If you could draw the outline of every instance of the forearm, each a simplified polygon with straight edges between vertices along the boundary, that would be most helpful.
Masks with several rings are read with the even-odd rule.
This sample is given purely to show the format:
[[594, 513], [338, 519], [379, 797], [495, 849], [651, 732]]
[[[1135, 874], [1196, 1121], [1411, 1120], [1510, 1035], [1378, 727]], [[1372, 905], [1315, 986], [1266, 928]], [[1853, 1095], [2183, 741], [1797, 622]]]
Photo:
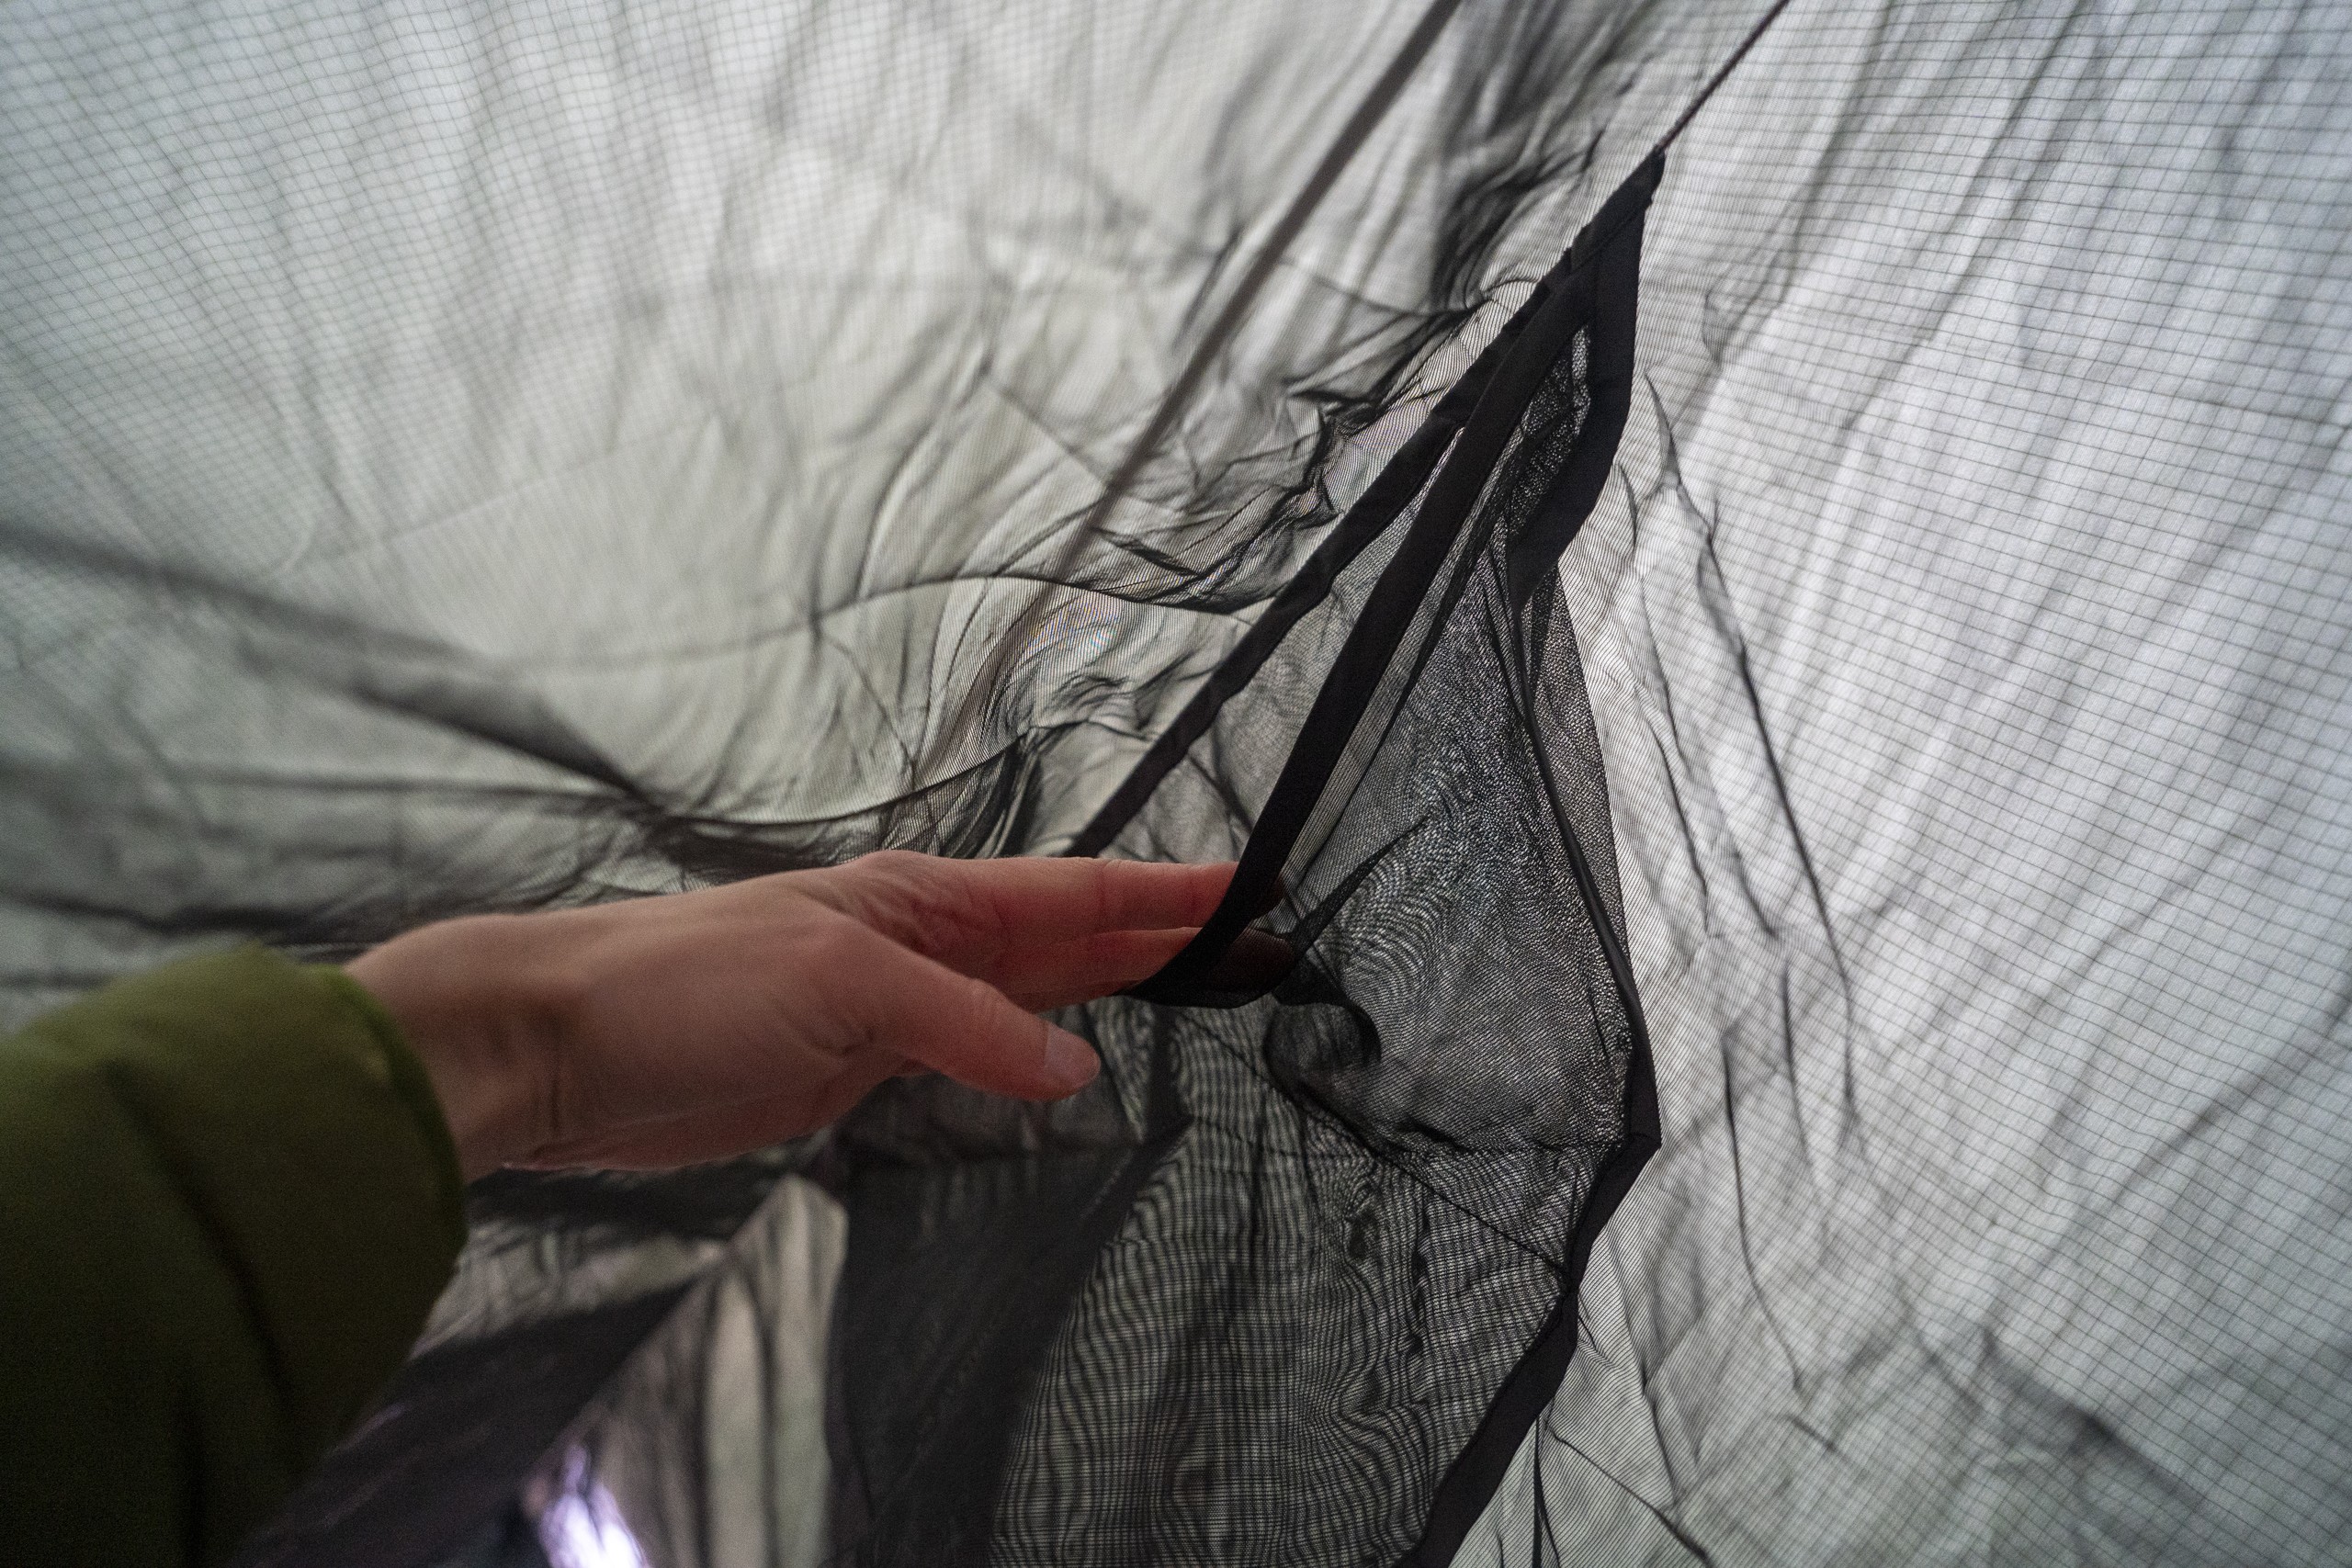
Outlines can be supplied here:
[[199, 1564], [223, 1557], [381, 1387], [421, 1325], [463, 1241], [461, 1180], [507, 1163], [663, 1167], [722, 1157], [822, 1128], [894, 1073], [937, 1069], [975, 1089], [1039, 1100], [1075, 1093], [1098, 1069], [1091, 1045], [1037, 1015], [1141, 980], [1182, 949], [1219, 904], [1232, 869], [1053, 859], [966, 863], [883, 852], [842, 866], [583, 909], [454, 920], [397, 937], [341, 970], [304, 970], [255, 948], [130, 980], [42, 1020], [0, 1049], [0, 1561]]

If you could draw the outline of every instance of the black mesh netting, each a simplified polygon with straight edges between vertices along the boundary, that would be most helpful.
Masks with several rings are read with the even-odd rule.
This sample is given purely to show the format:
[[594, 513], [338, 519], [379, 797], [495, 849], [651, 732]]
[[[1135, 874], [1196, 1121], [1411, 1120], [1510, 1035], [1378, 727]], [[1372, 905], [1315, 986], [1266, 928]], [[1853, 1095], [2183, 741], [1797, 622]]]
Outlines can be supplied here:
[[241, 936], [333, 957], [436, 915], [616, 898], [872, 849], [1241, 858], [1223, 916], [1141, 994], [1078, 1011], [1107, 1071], [1070, 1103], [1025, 1109], [909, 1079], [808, 1144], [664, 1178], [501, 1176], [480, 1185], [461, 1272], [390, 1399], [247, 1552], [253, 1565], [1966, 1563], [2352, 1563], [2352, 9], [2259, 0], [2037, 7], [2001, 0], [1788, 7], [1661, 160], [1651, 150], [1760, 17], [1758, 3], [693, 4], [15, 6], [0, 20], [0, 998], [13, 1020], [126, 969]]

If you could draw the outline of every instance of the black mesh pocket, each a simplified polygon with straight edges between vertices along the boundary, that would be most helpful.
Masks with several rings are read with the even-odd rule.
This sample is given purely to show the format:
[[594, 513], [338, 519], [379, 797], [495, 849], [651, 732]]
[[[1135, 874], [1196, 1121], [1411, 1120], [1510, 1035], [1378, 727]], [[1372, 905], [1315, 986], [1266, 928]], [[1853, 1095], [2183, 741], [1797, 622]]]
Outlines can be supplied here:
[[1646, 165], [1605, 206], [1495, 349], [1442, 462], [1409, 502], [1410, 525], [1368, 597], [1254, 826], [1228, 905], [1190, 949], [1138, 992], [1156, 1000], [1231, 1007], [1267, 990], [1235, 971], [1247, 910], [1280, 887], [1286, 893], [1277, 928], [1298, 959], [1276, 985], [1261, 1049], [1269, 1076], [1464, 1211], [1552, 1261], [1565, 1261], [1600, 1167], [1627, 1143], [1626, 1089], [1639, 1021], [1624, 953], [1600, 758], [1567, 619], [1555, 613], [1555, 564], [1596, 501], [1622, 429], [1630, 386], [1642, 214], [1657, 171]]
[[[1656, 1096], [1625, 954], [1601, 760], [1554, 570], [1608, 475], [1629, 396], [1642, 217], [1660, 169], [1653, 160], [1613, 196], [1554, 272], [1335, 530], [1330, 540], [1076, 844], [1080, 852], [1174, 842], [1207, 789], [1232, 807], [1262, 794], [1227, 903], [1193, 945], [1135, 996], [1083, 1011], [1125, 1119], [1165, 1130], [1132, 1188], [1132, 1207], [1050, 1330], [989, 1506], [992, 1562], [1448, 1562], [1560, 1376], [1576, 1340], [1576, 1289], [1593, 1237], [1657, 1142]], [[1287, 629], [1314, 614], [1345, 633], [1302, 723], [1297, 692], [1250, 687]], [[855, 1543], [863, 1562], [923, 1561], [913, 1536], [886, 1529]], [[910, 1473], [878, 1522], [934, 1490]], [[1273, 747], [1287, 751], [1271, 788], [1250, 788]], [[1349, 1508], [1298, 1508], [1293, 1499], [1341, 1497]]]

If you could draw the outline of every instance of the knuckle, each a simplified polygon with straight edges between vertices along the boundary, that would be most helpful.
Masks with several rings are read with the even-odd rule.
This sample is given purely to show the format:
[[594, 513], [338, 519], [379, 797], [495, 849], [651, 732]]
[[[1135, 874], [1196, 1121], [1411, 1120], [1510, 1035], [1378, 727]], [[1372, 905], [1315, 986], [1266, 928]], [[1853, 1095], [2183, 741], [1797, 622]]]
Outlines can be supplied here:
[[859, 992], [871, 983], [877, 966], [877, 951], [887, 941], [854, 918], [836, 917], [820, 921], [802, 938], [802, 956], [808, 966], [808, 978], [821, 990]]
[[1120, 906], [1121, 874], [1115, 868], [1115, 863], [1099, 858], [1088, 861], [1087, 886], [1092, 922], [1098, 930], [1109, 928], [1116, 922]]
[[908, 850], [894, 848], [885, 848], [866, 852], [850, 863], [850, 867], [872, 875], [893, 879], [921, 875], [927, 857]]
[[855, 943], [865, 928], [852, 917], [829, 910], [808, 922], [794, 935], [804, 956], [820, 974], [831, 967], [831, 961], [840, 959]]
[[817, 1032], [841, 1053], [873, 1044], [885, 1032], [888, 1012], [882, 990], [895, 982], [885, 973], [887, 942], [855, 919], [843, 917], [825, 921], [802, 936], [797, 955], [806, 993], [818, 1010]]
[[989, 943], [1002, 941], [1005, 921], [991, 891], [985, 865], [925, 859], [919, 874], [908, 886], [909, 945], [927, 953], [976, 942]]

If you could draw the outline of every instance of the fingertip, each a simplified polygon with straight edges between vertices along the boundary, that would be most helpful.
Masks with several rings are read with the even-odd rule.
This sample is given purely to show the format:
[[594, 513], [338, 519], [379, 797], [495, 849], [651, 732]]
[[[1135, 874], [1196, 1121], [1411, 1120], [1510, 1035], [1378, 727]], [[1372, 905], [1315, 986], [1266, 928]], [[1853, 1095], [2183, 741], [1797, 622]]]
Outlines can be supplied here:
[[1080, 1036], [1047, 1023], [1044, 1056], [1044, 1072], [1057, 1099], [1077, 1092], [1093, 1080], [1100, 1071], [1100, 1058], [1094, 1048]]

